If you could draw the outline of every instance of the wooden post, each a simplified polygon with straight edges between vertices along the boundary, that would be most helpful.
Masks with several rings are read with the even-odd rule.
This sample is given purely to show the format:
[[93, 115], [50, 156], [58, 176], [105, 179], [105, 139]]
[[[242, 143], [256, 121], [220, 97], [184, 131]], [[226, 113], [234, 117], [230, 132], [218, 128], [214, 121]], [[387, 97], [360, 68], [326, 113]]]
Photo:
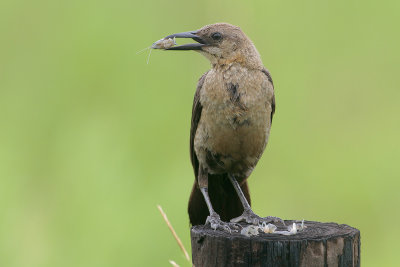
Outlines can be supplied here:
[[[238, 233], [230, 233], [217, 230], [213, 230], [208, 226], [195, 226], [191, 228], [192, 261], [195, 267], [206, 267], [216, 266], [220, 267], [229, 266], [336, 266], [344, 267], [353, 266], [360, 266], [360, 234], [359, 230], [343, 224], [339, 225], [335, 223], [324, 223], [309, 221], [304, 221], [305, 229], [293, 235], [266, 234], [261, 232], [258, 236], [247, 237]], [[294, 221], [285, 221], [286, 225], [291, 225]]]

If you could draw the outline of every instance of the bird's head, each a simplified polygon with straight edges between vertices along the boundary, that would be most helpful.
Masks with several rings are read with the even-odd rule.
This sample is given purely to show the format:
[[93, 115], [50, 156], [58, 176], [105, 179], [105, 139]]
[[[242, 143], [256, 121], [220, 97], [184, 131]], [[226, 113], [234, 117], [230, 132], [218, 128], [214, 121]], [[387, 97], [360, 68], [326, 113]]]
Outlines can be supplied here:
[[238, 63], [249, 68], [256, 69], [263, 68], [260, 56], [254, 45], [251, 41], [242, 31], [239, 27], [225, 23], [219, 23], [215, 24], [207, 25], [198, 30], [173, 34], [166, 37], [163, 39], [172, 38], [191, 38], [198, 43], [187, 44], [176, 46], [166, 49], [167, 50], [194, 50], [199, 52], [209, 59], [214, 66], [229, 65], [233, 63]]

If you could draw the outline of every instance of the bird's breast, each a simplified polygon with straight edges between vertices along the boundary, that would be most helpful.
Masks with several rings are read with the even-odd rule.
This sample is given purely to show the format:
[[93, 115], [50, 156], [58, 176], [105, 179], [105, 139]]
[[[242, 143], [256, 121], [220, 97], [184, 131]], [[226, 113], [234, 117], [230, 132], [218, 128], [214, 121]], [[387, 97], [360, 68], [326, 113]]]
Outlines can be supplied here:
[[235, 169], [239, 172], [246, 169], [251, 169], [255, 166], [265, 147], [268, 138], [270, 126], [270, 116], [271, 110], [268, 103], [268, 91], [263, 87], [264, 77], [255, 72], [250, 72], [246, 70], [233, 71], [221, 73], [211, 71], [204, 82], [200, 97], [200, 101], [203, 108], [198, 128], [196, 132], [195, 141], [195, 149], [199, 159], [205, 161], [211, 171], [222, 172]]

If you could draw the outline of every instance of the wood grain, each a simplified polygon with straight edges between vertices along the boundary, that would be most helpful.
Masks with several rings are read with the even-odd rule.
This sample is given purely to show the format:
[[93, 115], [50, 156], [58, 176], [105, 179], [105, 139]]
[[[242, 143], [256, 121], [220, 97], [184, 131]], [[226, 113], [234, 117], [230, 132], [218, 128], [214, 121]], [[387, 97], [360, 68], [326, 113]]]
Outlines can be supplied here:
[[[319, 266], [360, 266], [360, 231], [345, 224], [327, 223], [323, 223], [311, 221], [305, 221], [306, 228], [302, 231], [294, 235], [287, 236], [283, 235], [261, 233], [257, 236], [247, 237], [238, 233], [230, 233], [212, 229], [204, 225], [192, 227], [191, 231], [192, 257], [193, 264], [197, 267], [206, 266]], [[294, 221], [285, 221], [288, 226]]]

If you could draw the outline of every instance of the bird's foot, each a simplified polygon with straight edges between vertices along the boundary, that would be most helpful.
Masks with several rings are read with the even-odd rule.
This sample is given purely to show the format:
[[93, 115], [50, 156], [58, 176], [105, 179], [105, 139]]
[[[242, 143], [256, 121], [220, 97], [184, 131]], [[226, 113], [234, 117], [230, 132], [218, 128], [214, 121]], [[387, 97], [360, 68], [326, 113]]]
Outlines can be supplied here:
[[284, 225], [285, 227], [285, 224], [283, 220], [277, 217], [269, 216], [265, 217], [261, 217], [257, 215], [250, 209], [246, 210], [245, 210], [241, 216], [231, 219], [230, 222], [234, 223], [238, 223], [242, 221], [244, 221], [250, 224], [256, 225], [272, 223], [280, 223]]
[[222, 230], [229, 232], [229, 233], [234, 232], [238, 232], [241, 226], [239, 224], [230, 222], [232, 223], [225, 222], [221, 220], [219, 215], [215, 213], [207, 217], [206, 224], [210, 224], [210, 227], [215, 230], [219, 229]]

